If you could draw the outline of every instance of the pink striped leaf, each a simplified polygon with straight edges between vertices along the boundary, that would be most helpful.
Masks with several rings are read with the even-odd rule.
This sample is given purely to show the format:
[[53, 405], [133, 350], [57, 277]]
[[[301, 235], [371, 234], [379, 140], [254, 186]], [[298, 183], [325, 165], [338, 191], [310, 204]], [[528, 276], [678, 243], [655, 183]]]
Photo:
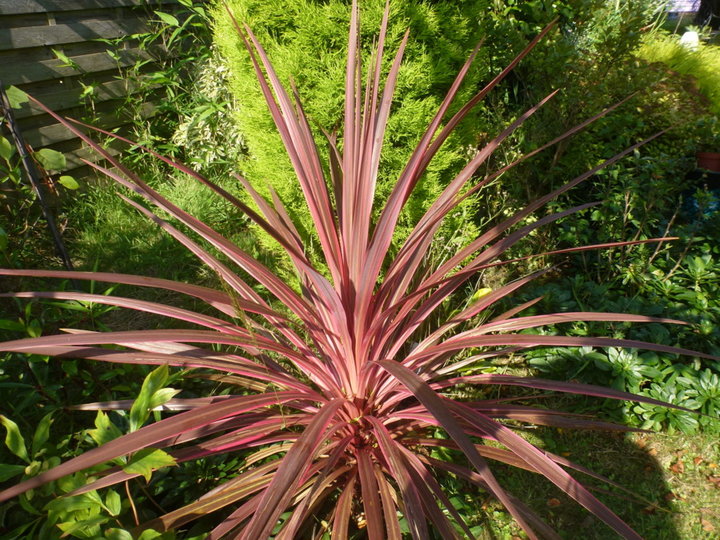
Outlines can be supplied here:
[[115, 273], [47, 270], [32, 270], [0, 269], [0, 275], [31, 277], [46, 277], [59, 279], [88, 280], [103, 282], [108, 282], [156, 288], [178, 292], [199, 298], [229, 316], [236, 316], [236, 310], [233, 305], [235, 300], [227, 294], [210, 288], [163, 279], [149, 277]]
[[357, 453], [358, 461], [357, 463], [364, 510], [365, 512], [369, 540], [384, 540], [383, 514], [381, 507], [381, 501], [377, 484], [373, 463], [368, 450], [366, 449], [360, 449]]
[[[520, 500], [509, 493], [508, 496], [518, 510], [543, 540], [562, 540], [562, 537], [559, 535], [540, 518], [536, 513]], [[442, 470], [445, 470], [467, 480], [484, 489], [488, 489], [480, 475], [474, 471], [456, 464], [425, 457], [420, 457], [429, 463]]]
[[386, 427], [376, 417], [368, 417], [367, 419], [373, 427], [380, 451], [385, 459], [387, 468], [394, 479], [398, 484], [402, 495], [400, 499], [401, 510], [405, 517], [412, 536], [414, 540], [422, 540], [429, 537], [429, 534], [421, 500], [418, 493], [418, 486], [412, 481], [403, 457], [400, 444], [392, 438]]
[[397, 514], [397, 504], [394, 502], [397, 497], [389, 481], [383, 472], [378, 469], [375, 470], [386, 527], [387, 540], [401, 540], [401, 533], [400, 526]]
[[455, 441], [474, 466], [488, 486], [490, 490], [503, 504], [528, 534], [532, 537], [533, 533], [528, 524], [512, 505], [506, 494], [490, 471], [485, 460], [478, 453], [474, 445], [454, 418], [451, 412], [440, 397], [417, 375], [399, 363], [385, 360], [377, 363], [397, 379], [437, 418], [441, 425]]
[[422, 361], [426, 362], [441, 354], [465, 349], [469, 347], [490, 347], [511, 345], [515, 346], [520, 345], [528, 347], [545, 346], [582, 347], [586, 346], [595, 347], [608, 347], [637, 348], [672, 354], [718, 360], [715, 356], [686, 349], [656, 344], [637, 340], [581, 336], [583, 337], [518, 334], [504, 335], [485, 335], [456, 338], [450, 338], [444, 342], [417, 353], [411, 353], [403, 363], [407, 365], [414, 365]]
[[342, 491], [335, 506], [334, 511], [333, 523], [331, 540], [346, 540], [349, 538], [348, 533], [349, 524], [352, 514], [352, 507], [355, 491], [355, 485], [357, 481], [357, 473], [355, 470], [348, 478], [342, 487]]
[[547, 380], [534, 377], [524, 377], [501, 374], [482, 374], [478, 375], [469, 375], [431, 384], [431, 387], [437, 390], [445, 388], [451, 388], [461, 384], [483, 384], [518, 386], [555, 392], [567, 393], [628, 401], [633, 401], [671, 408], [688, 412], [694, 412], [689, 409], [678, 405], [660, 401], [642, 395], [629, 393], [602, 386], [571, 382]]
[[268, 537], [277, 519], [285, 509], [300, 481], [300, 474], [308, 468], [317, 449], [322, 444], [329, 423], [340, 407], [344, 405], [344, 400], [336, 399], [325, 404], [309, 424], [284, 458], [271, 482], [265, 490], [258, 504], [259, 508], [258, 512], [254, 514], [243, 533], [243, 537], [248, 539], [264, 538]]
[[[219, 319], [184, 309], [159, 303], [106, 295], [66, 292], [52, 292], [24, 291], [12, 293], [1, 293], [0, 297], [31, 298], [38, 298], [70, 300], [122, 307], [139, 311], [161, 315], [170, 318], [189, 322], [224, 333], [239, 335], [247, 335], [247, 331], [240, 329], [235, 325]], [[258, 311], [267, 314], [272, 312], [258, 305]], [[273, 317], [284, 319], [285, 317], [272, 314]]]

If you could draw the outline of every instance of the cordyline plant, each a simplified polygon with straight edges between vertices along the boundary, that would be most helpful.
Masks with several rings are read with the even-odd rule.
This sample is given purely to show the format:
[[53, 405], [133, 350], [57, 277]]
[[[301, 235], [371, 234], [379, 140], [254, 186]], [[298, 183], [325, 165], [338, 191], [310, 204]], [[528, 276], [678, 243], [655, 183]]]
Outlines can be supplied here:
[[[494, 495], [532, 538], [558, 536], [527, 507], [500, 486], [488, 463], [495, 460], [541, 474], [625, 538], [640, 537], [566, 471], [592, 472], [530, 444], [513, 429], [526, 424], [583, 428], [627, 429], [563, 412], [521, 405], [511, 400], [456, 399], [451, 392], [458, 387], [506, 385], [658, 404], [662, 402], [605, 388], [492, 373], [467, 374], [475, 362], [537, 346], [637, 347], [672, 353], [702, 355], [687, 350], [635, 341], [598, 337], [568, 337], [525, 334], [518, 331], [569, 321], [679, 322], [666, 319], [614, 313], [564, 313], [519, 317], [527, 303], [482, 323], [482, 314], [542, 272], [534, 273], [471, 301], [468, 306], [428, 331], [430, 319], [450, 296], [481, 270], [513, 262], [500, 257], [537, 228], [592, 205], [585, 205], [522, 224], [533, 211], [635, 149], [630, 148], [497, 224], [437, 267], [429, 267], [432, 240], [444, 217], [463, 200], [515, 164], [511, 164], [477, 183], [474, 174], [500, 144], [550, 97], [521, 116], [475, 155], [432, 204], [406, 240], [389, 256], [400, 211], [437, 150], [465, 114], [508, 74], [550, 28], [544, 30], [513, 62], [445, 123], [441, 124], [477, 50], [465, 63], [382, 208], [374, 209], [374, 194], [384, 132], [408, 34], [404, 36], [381, 88], [381, 63], [388, 14], [383, 19], [375, 53], [365, 76], [360, 65], [357, 6], [353, 4], [350, 28], [342, 150], [330, 136], [329, 179], [296, 93], [292, 98], [281, 85], [266, 55], [249, 28], [238, 29], [248, 49], [269, 108], [289, 154], [314, 223], [322, 257], [322, 270], [312, 264], [296, 228], [278, 197], [264, 201], [247, 181], [240, 179], [259, 212], [181, 164], [159, 157], [239, 207], [283, 247], [300, 278], [295, 288], [209, 227], [169, 202], [85, 135], [76, 124], [57, 117], [116, 167], [93, 166], [182, 223], [262, 286], [272, 300], [264, 298], [239, 274], [170, 223], [134, 201], [126, 200], [193, 252], [223, 279], [225, 290], [148, 277], [108, 273], [2, 269], [4, 275], [86, 279], [168, 290], [200, 299], [222, 315], [215, 316], [148, 301], [73, 292], [21, 292], [4, 296], [77, 300], [114, 305], [193, 323], [200, 329], [181, 329], [71, 333], [1, 343], [0, 350], [105, 361], [215, 370], [240, 389], [237, 394], [195, 399], [169, 399], [163, 409], [179, 412], [113, 440], [1, 492], [0, 502], [72, 473], [159, 448], [177, 462], [240, 451], [248, 456], [236, 476], [192, 503], [147, 522], [142, 527], [164, 530], [180, 528], [197, 517], [231, 505], [232, 510], [208, 538], [346, 538], [364, 534], [371, 539], [401, 539], [405, 526], [416, 540], [430, 538], [432, 529], [444, 538], [472, 537], [471, 531], [441, 488], [438, 478], [449, 474]], [[109, 466], [77, 494], [123, 482], [140, 473]], [[130, 408], [126, 402], [95, 404], [100, 409]], [[584, 128], [595, 116], [542, 148]], [[435, 457], [439, 447], [454, 458], [449, 462]]]

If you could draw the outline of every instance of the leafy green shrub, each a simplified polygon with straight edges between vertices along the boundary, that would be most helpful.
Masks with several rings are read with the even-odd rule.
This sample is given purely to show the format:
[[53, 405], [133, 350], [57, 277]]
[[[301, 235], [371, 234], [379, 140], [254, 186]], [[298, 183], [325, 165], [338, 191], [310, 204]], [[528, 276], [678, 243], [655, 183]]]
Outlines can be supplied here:
[[[225, 69], [220, 63], [211, 41], [211, 24], [207, 11], [207, 2], [181, 0], [177, 6], [166, 6], [169, 11], [153, 11], [149, 32], [124, 36], [109, 43], [116, 49], [121, 49], [129, 43], [148, 53], [134, 64], [122, 69], [123, 78], [137, 91], [127, 95], [123, 110], [136, 111], [130, 131], [133, 140], [185, 162], [214, 177], [229, 176], [229, 171], [245, 148], [228, 111], [233, 97], [226, 91]], [[119, 272], [144, 272], [152, 275], [163, 270], [168, 257], [173, 258], [172, 278], [213, 281], [190, 254], [175, 245], [150, 223], [138, 224], [133, 210], [117, 197], [114, 185], [94, 181], [94, 189], [79, 193], [74, 204], [68, 206], [68, 233], [72, 240], [73, 256], [77, 267], [89, 269], [98, 267]], [[208, 199], [197, 183], [166, 165], [150, 159], [131, 145], [121, 159], [141, 172], [147, 182], [167, 196], [174, 194], [187, 209], [204, 221], [218, 225], [221, 231], [243, 245], [251, 244], [241, 216], [221, 201]], [[148, 119], [141, 114], [150, 101], [156, 107], [154, 116]], [[240, 183], [228, 178], [221, 183], [230, 190], [237, 189]], [[164, 252], [162, 257], [154, 256], [155, 252]]]
[[[176, 156], [181, 149], [169, 142], [172, 134], [178, 125], [178, 119], [192, 109], [201, 107], [204, 103], [204, 93], [194, 91], [195, 73], [205, 65], [212, 56], [209, 31], [209, 21], [204, 2], [193, 0], [179, 0], [177, 6], [166, 6], [168, 11], [152, 10], [150, 24], [146, 32], [126, 35], [106, 42], [113, 47], [107, 51], [111, 56], [120, 58], [117, 52], [130, 45], [146, 53], [137, 58], [134, 64], [126, 67], [118, 66], [129, 88], [133, 88], [133, 92], [126, 95], [123, 112], [133, 114], [132, 128], [135, 138], [148, 145], [158, 145], [158, 149]], [[147, 122], [147, 105], [153, 104], [154, 121]], [[149, 10], [160, 6], [148, 6]]]
[[[608, 310], [671, 316], [694, 323], [690, 327], [673, 327], [670, 332], [596, 327], [591, 331], [670, 344], [684, 343], [705, 351], [718, 353], [717, 316], [713, 301], [715, 290], [712, 279], [695, 283], [686, 272], [699, 263], [712, 277], [718, 253], [709, 247], [717, 241], [718, 215], [711, 212], [713, 192], [691, 178], [697, 149], [717, 142], [717, 121], [711, 110], [710, 91], [705, 96], [702, 89], [716, 73], [697, 67], [697, 80], [688, 67], [694, 62], [711, 66], [711, 47], [703, 47], [697, 53], [680, 47], [678, 38], [658, 30], [630, 37], [635, 44], [604, 67], [602, 61], [598, 64], [599, 73], [608, 72], [607, 81], [597, 80], [576, 72], [582, 84], [572, 86], [575, 92], [590, 84], [602, 96], [644, 89], [618, 112], [593, 126], [555, 156], [557, 171], [568, 173], [604, 152], [611, 152], [632, 138], [670, 127], [670, 132], [635, 152], [633, 157], [604, 170], [569, 200], [589, 199], [603, 202], [564, 221], [543, 240], [548, 248], [621, 240], [638, 241], [661, 236], [681, 236], [680, 248], [632, 246], [572, 257], [563, 270], [572, 278], [529, 291], [528, 298], [545, 295], [538, 309], [575, 310], [598, 305]], [[565, 349], [532, 351], [531, 365], [560, 379], [574, 378], [589, 383], [607, 385], [623, 390], [676, 399], [697, 410], [697, 404], [691, 397], [707, 368], [710, 376], [717, 372], [718, 366], [685, 361], [673, 355]], [[624, 417], [634, 425], [691, 432], [700, 427], [714, 432], [718, 426], [712, 418], [640, 405], [621, 409]], [[561, 331], [584, 336], [589, 328], [580, 326]], [[680, 66], [687, 60], [686, 68], [674, 69], [673, 62]], [[720, 405], [711, 399], [707, 402], [717, 409]], [[554, 116], [565, 121], [571, 114]]]
[[[667, 328], [658, 325], [636, 328], [615, 325], [610, 329], [589, 328], [584, 325], [561, 329], [564, 334], [583, 336], [596, 330], [619, 338], [640, 339], [671, 345], [681, 343], [716, 355], [720, 354], [720, 288], [720, 253], [716, 246], [699, 238], [695, 241], [681, 259], [676, 247], [673, 257], [667, 252], [660, 252], [657, 256], [630, 254], [626, 257], [627, 272], [622, 277], [611, 280], [606, 277], [598, 283], [583, 275], [526, 291], [527, 299], [543, 294], [538, 310], [576, 311], [591, 305], [603, 310], [632, 312], [658, 316], [663, 315], [689, 321], [690, 325]], [[576, 379], [590, 384], [608, 385], [616, 389], [641, 394], [703, 412], [706, 416], [698, 417], [685, 411], [671, 411], [646, 405], [624, 406], [620, 410], [626, 422], [650, 429], [666, 428], [690, 433], [700, 428], [714, 433], [720, 428], [717, 419], [720, 415], [720, 387], [718, 383], [720, 362], [702, 362], [697, 358], [689, 360], [670, 354], [614, 349], [579, 348], [575, 349], [544, 349], [528, 352], [530, 365], [542, 372], [563, 379]], [[547, 328], [550, 333], [560, 332], [559, 328]], [[618, 410], [613, 404], [608, 404], [609, 411]]]
[[[595, 165], [602, 156], [622, 150], [639, 137], [645, 137], [668, 126], [670, 115], [653, 106], [659, 96], [667, 91], [654, 88], [659, 78], [656, 72], [639, 63], [633, 54], [645, 33], [652, 33], [659, 16], [661, 3], [653, 0], [636, 0], [629, 2], [579, 2], [566, 7], [569, 13], [551, 42], [518, 67], [507, 97], [506, 114], [513, 114], [558, 88], [561, 92], [529, 122], [530, 129], [517, 139], [514, 151], [522, 155], [610, 105], [638, 93], [614, 114], [602, 119], [577, 136], [560, 144], [553, 153], [540, 157], [539, 161], [516, 170], [506, 181], [513, 197], [531, 198], [555, 185], [569, 174], [578, 174]], [[504, 34], [517, 35], [514, 19], [505, 20], [496, 13], [492, 37], [497, 35], [501, 45]], [[514, 10], [516, 16], [532, 21], [527, 14], [519, 14]], [[548, 78], [548, 72], [556, 75]]]
[[[530, 127], [513, 150], [521, 155], [582, 120], [585, 116], [632, 95], [615, 113], [600, 120], [578, 135], [532, 163], [509, 172], [498, 189], [511, 200], [531, 199], [562, 182], [565, 176], [578, 174], [597, 163], [602, 157], [619, 151], [635, 140], [666, 130], [664, 134], [636, 151], [633, 158], [603, 170], [583, 186], [561, 199], [560, 205], [576, 204], [589, 200], [601, 201], [600, 205], [580, 213], [536, 237], [537, 245], [545, 249], [563, 248], [581, 242], [606, 242], [618, 240], [641, 240], [673, 233], [665, 230], [679, 204], [680, 197], [691, 184], [685, 179], [695, 166], [695, 152], [711, 135], [715, 121], [705, 97], [697, 91], [691, 78], [643, 60], [637, 53], [642, 44], [660, 34], [660, 3], [650, 1], [604, 2], [591, 12], [577, 12], [577, 18], [568, 22], [550, 47], [543, 48], [518, 67], [517, 89], [512, 93], [514, 106], [535, 102], [558, 84], [563, 91], [528, 122]], [[599, 279], [620, 279], [626, 257], [628, 249], [604, 251], [570, 273], [582, 271]], [[542, 76], [549, 72], [558, 72], [557, 79]], [[644, 251], [650, 257], [653, 248]]]
[[[526, 305], [485, 320], [488, 309], [539, 274], [477, 294], [446, 320], [433, 320], [454, 294], [484, 267], [507, 264], [501, 257], [534, 230], [584, 207], [525, 219], [552, 199], [633, 151], [628, 149], [494, 225], [445, 262], [426, 258], [440, 224], [463, 201], [463, 189], [497, 145], [524, 122], [522, 116], [473, 157], [425, 212], [401, 246], [391, 247], [402, 209], [437, 150], [447, 140], [453, 125], [467, 113], [462, 108], [440, 129], [470, 61], [463, 68], [384, 204], [373, 208], [380, 151], [405, 41], [389, 70], [383, 91], [372, 62], [365, 90], [358, 79], [346, 91], [343, 150], [331, 144], [331, 155], [337, 155], [345, 174], [333, 174], [328, 184], [303, 108], [295, 108], [256, 38], [247, 30], [247, 46], [307, 202], [329, 279], [309, 262], [295, 223], [278, 200], [269, 203], [246, 185], [262, 216], [220, 187], [168, 158], [160, 158], [195, 178], [245, 212], [284, 248], [298, 275], [292, 285], [199, 220], [181, 210], [102, 149], [73, 124], [54, 115], [112, 163], [118, 171], [96, 167], [167, 214], [212, 246], [206, 249], [164, 218], [128, 198], [129, 203], [193, 252], [225, 281], [223, 290], [134, 275], [3, 269], [3, 275], [59, 277], [106, 281], [168, 290], [191, 296], [220, 312], [220, 316], [129, 298], [73, 292], [12, 292], [11, 297], [67, 299], [113, 305], [156, 314], [204, 328], [69, 333], [1, 343], [0, 350], [132, 364], [160, 365], [145, 380], [137, 400], [90, 404], [100, 410], [129, 409], [127, 433], [99, 413], [96, 440], [102, 445], [1, 492], [3, 501], [80, 471], [92, 469], [96, 480], [68, 494], [73, 498], [141, 476], [151, 478], [168, 465], [228, 453], [247, 452], [237, 475], [182, 508], [158, 515], [144, 506], [140, 529], [176, 529], [219, 509], [230, 511], [211, 534], [244, 538], [298, 537], [329, 532], [340, 539], [366, 533], [370, 539], [401, 538], [404, 530], [417, 539], [430, 538], [430, 524], [444, 537], [473, 536], [435, 476], [454, 475], [494, 495], [529, 534], [553, 535], [534, 513], [500, 486], [486, 460], [499, 461], [541, 474], [627, 539], [638, 536], [565, 470], [587, 471], [558, 456], [539, 450], [514, 431], [521, 424], [624, 429], [566, 413], [499, 400], [493, 392], [463, 400], [463, 388], [471, 384], [485, 390], [504, 385], [622, 399], [661, 406], [660, 401], [602, 388], [481, 371], [475, 363], [541, 345], [617, 347], [634, 346], [669, 354], [692, 353], [675, 347], [616, 338], [527, 335], [524, 330], [580, 319], [611, 322], [674, 323], [671, 319], [613, 313], [558, 313], [535, 317], [515, 317]], [[190, 369], [235, 389], [217, 396], [175, 399], [168, 366]], [[158, 406], [180, 413], [144, 425]], [[357, 8], [354, 4], [349, 43], [357, 41]], [[359, 54], [348, 53], [348, 73], [359, 70]], [[100, 499], [113, 512], [118, 508], [114, 496]], [[239, 269], [235, 271], [213, 255], [217, 251]], [[268, 300], [247, 282], [259, 285]]]

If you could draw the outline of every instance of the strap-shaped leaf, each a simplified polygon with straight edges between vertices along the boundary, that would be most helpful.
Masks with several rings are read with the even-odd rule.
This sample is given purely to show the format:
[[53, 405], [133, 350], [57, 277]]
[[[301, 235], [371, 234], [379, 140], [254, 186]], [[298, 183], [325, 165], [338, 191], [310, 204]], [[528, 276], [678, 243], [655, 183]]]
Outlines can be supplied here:
[[365, 418], [373, 427], [379, 449], [385, 460], [387, 468], [399, 486], [402, 497], [398, 500], [401, 510], [405, 517], [412, 536], [414, 540], [423, 540], [429, 537], [426, 519], [417, 486], [413, 482], [404, 459], [400, 444], [394, 440], [383, 423], [373, 416]]
[[4, 501], [49, 482], [150, 446], [167, 438], [230, 416], [261, 408], [284, 403], [296, 399], [303, 399], [303, 395], [296, 392], [277, 392], [270, 394], [236, 397], [217, 404], [179, 414], [143, 428], [98, 447], [36, 476], [0, 492], [0, 502]]
[[178, 292], [198, 298], [226, 314], [234, 317], [237, 313], [233, 305], [234, 299], [222, 292], [206, 287], [178, 282], [165, 279], [116, 273], [48, 270], [0, 269], [0, 275], [32, 277], [45, 277], [61, 279], [88, 280], [157, 288]]
[[402, 383], [428, 410], [435, 417], [446, 432], [458, 445], [480, 474], [492, 493], [499, 499], [532, 539], [536, 537], [525, 518], [519, 513], [493, 475], [484, 459], [477, 451], [474, 444], [466, 434], [442, 399], [417, 375], [399, 363], [385, 360], [377, 363]]
[[355, 491], [355, 485], [357, 481], [357, 472], [353, 471], [344, 485], [341, 493], [335, 506], [334, 511], [333, 523], [331, 540], [347, 540], [349, 523], [352, 515], [352, 508]]
[[401, 533], [399, 521], [397, 513], [397, 507], [394, 496], [395, 492], [388, 479], [382, 471], [376, 468], [375, 472], [379, 489], [386, 527], [387, 537], [388, 540], [401, 540]]
[[378, 490], [373, 463], [370, 452], [366, 448], [362, 448], [356, 454], [363, 505], [367, 525], [368, 537], [371, 540], [381, 540], [384, 538], [383, 517], [381, 509], [381, 501]]
[[314, 454], [325, 438], [328, 425], [337, 412], [346, 402], [341, 399], [336, 399], [325, 404], [308, 425], [285, 456], [272, 481], [263, 493], [258, 505], [259, 509], [254, 515], [243, 532], [242, 538], [249, 540], [263, 538], [267, 538], [275, 525], [277, 518], [283, 513], [301, 481], [301, 474], [311, 465]]

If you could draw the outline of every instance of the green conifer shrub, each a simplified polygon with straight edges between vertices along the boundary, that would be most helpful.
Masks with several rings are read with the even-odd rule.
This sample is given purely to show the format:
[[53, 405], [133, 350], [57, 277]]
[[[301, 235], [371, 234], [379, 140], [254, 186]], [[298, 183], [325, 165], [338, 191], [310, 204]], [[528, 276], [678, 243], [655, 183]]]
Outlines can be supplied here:
[[[414, 38], [407, 48], [406, 59], [400, 71], [397, 94], [387, 129], [385, 153], [380, 167], [378, 196], [385, 199], [417, 141], [418, 136], [441, 102], [446, 88], [474, 45], [482, 39], [482, 29], [477, 14], [486, 12], [488, 4], [486, 0], [459, 2], [446, 1], [422, 3], [404, 1], [392, 3], [388, 32], [388, 45], [397, 44], [408, 28]], [[306, 112], [313, 125], [329, 129], [340, 127], [343, 111], [346, 29], [349, 22], [348, 1], [281, 0], [271, 4], [257, 0], [231, 0], [227, 3], [238, 19], [256, 28], [269, 54], [276, 59], [276, 69], [283, 83], [293, 81], [299, 89]], [[264, 194], [268, 194], [265, 182], [269, 179], [291, 213], [299, 216], [301, 226], [308, 227], [310, 220], [293, 179], [292, 167], [266, 108], [254, 73], [225, 9], [219, 5], [216, 14], [215, 42], [230, 69], [230, 89], [239, 104], [236, 117], [248, 148], [248, 156], [240, 165], [243, 174]], [[488, 131], [488, 123], [481, 106], [452, 136], [453, 142], [440, 151], [404, 212], [397, 235], [402, 238], [426, 208], [425, 202], [432, 200], [442, 191], [443, 183], [457, 173], [467, 158], [482, 142], [479, 138]], [[367, 65], [372, 47], [372, 32], [378, 27], [384, 7], [384, 0], [363, 1], [363, 60]], [[483, 50], [461, 93], [460, 99], [468, 99], [495, 66], [487, 50]], [[464, 238], [474, 237], [477, 229], [474, 225], [470, 204], [464, 204], [445, 227], [447, 232], [462, 228]], [[315, 129], [316, 139], [321, 130]]]

